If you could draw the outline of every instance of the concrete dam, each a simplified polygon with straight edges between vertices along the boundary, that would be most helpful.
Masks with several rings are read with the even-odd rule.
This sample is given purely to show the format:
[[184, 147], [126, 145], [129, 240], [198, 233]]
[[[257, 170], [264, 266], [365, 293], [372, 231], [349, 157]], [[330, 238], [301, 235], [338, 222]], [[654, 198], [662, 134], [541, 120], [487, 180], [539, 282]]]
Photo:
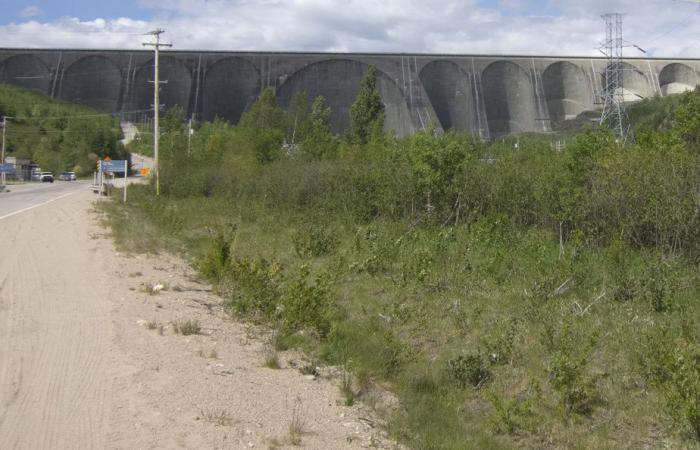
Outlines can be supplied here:
[[[286, 107], [295, 93], [305, 91], [310, 99], [322, 94], [332, 110], [331, 125], [334, 132], [341, 132], [349, 126], [349, 111], [359, 89], [360, 82], [369, 65], [377, 67], [379, 89], [386, 111], [385, 126], [400, 136], [409, 135], [432, 125], [443, 130], [467, 131], [486, 139], [522, 132], [548, 132], [558, 123], [599, 107], [597, 102], [604, 84], [605, 59], [583, 57], [368, 54], [180, 51], [162, 51], [161, 56], [160, 78], [168, 82], [161, 87], [161, 107], [182, 106], [189, 117], [208, 121], [220, 117], [236, 124], [243, 113], [254, 103], [262, 89], [272, 86], [282, 107]], [[124, 116], [152, 108], [154, 52], [131, 50], [74, 50], [0, 49], [0, 82], [34, 90], [56, 98], [87, 105]], [[626, 59], [624, 65], [624, 99], [630, 101], [682, 92], [700, 84], [700, 60], [680, 59]]]

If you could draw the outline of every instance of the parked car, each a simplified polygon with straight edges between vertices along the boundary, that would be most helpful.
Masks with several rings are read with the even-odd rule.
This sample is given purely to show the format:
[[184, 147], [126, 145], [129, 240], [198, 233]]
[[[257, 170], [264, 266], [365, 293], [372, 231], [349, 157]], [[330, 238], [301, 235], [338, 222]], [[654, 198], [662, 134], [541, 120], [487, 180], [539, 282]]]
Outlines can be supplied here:
[[73, 172], [64, 172], [59, 175], [59, 180], [68, 181], [75, 181], [77, 178], [76, 174]]
[[40, 177], [40, 181], [43, 182], [48, 182], [52, 183], [54, 182], [54, 178], [52, 173], [50, 172], [42, 172]]
[[70, 181], [76, 181], [77, 179], [77, 174], [76, 176], [75, 172], [68, 172], [68, 173], [70, 177]]

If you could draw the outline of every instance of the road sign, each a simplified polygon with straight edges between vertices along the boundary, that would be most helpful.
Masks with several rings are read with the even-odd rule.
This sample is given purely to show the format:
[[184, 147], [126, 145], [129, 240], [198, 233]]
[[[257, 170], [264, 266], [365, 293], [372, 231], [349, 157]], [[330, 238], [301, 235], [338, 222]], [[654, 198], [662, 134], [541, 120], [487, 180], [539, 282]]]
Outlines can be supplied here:
[[125, 173], [126, 161], [124, 160], [103, 160], [101, 164], [101, 170], [104, 172], [121, 173]]
[[15, 171], [15, 166], [12, 164], [6, 163], [8, 164], [0, 164], [0, 173], [6, 173], [4, 174], [10, 173], [14, 173]]

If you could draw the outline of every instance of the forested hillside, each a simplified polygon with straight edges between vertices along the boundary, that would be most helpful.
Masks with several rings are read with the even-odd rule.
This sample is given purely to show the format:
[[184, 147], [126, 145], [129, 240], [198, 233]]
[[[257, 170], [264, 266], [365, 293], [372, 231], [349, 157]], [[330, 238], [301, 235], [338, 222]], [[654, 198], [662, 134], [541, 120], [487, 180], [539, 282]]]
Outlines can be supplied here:
[[65, 171], [73, 171], [79, 174], [87, 174], [94, 172], [96, 160], [108, 155], [114, 159], [125, 159], [127, 154], [119, 142], [120, 134], [119, 120], [108, 114], [89, 108], [51, 99], [45, 96], [7, 85], [0, 85], [0, 116], [8, 116], [6, 134], [6, 155], [34, 161], [44, 170], [59, 173]]

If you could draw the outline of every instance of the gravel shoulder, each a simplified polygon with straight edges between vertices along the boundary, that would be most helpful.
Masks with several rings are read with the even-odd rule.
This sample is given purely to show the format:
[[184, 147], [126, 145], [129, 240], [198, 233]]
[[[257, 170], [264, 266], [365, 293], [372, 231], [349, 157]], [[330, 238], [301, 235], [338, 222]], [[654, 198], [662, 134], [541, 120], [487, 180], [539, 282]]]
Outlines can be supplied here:
[[[324, 369], [321, 376], [303, 375], [298, 369], [304, 358], [293, 353], [280, 354], [281, 369], [264, 368], [269, 338], [265, 331], [230, 320], [208, 285], [200, 283], [183, 260], [171, 255], [126, 255], [116, 252], [92, 207], [93, 194], [79, 193], [0, 221], [0, 234], [6, 237], [0, 257], [0, 448], [285, 448], [298, 447], [318, 449], [369, 448], [394, 448], [373, 411], [365, 405], [344, 406], [338, 387], [339, 380], [333, 369]], [[185, 336], [176, 332], [176, 325], [196, 320], [202, 328], [199, 334]], [[164, 286], [156, 295], [149, 292], [155, 284]]]

